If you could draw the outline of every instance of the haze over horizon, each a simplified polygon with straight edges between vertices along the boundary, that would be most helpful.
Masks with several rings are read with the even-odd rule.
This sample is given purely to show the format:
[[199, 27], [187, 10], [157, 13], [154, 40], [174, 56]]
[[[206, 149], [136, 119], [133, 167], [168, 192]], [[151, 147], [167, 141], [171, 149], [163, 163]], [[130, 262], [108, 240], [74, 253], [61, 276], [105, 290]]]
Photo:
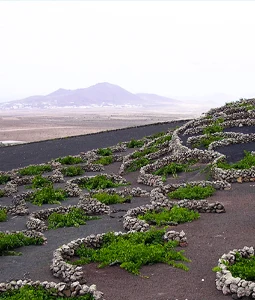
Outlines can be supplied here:
[[252, 37], [255, 25], [253, 14], [255, 2], [249, 1], [101, 1], [18, 1], [2, 1], [0, 5], [0, 38], [1, 42], [0, 55], [0, 102], [16, 100], [35, 95], [47, 95], [61, 88], [68, 89], [85, 88], [100, 82], [109, 82], [120, 86], [133, 93], [151, 93], [176, 99], [202, 100], [206, 97], [228, 97], [237, 100], [241, 97], [255, 97], [255, 90], [253, 80], [255, 76], [255, 42]]

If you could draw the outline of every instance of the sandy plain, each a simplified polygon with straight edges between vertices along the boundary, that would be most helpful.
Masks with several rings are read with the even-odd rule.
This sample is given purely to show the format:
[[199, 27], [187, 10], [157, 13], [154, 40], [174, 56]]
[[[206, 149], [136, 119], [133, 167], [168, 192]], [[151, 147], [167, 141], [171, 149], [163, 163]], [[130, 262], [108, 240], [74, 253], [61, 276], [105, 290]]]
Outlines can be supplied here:
[[32, 142], [46, 140], [56, 138], [62, 138], [72, 136], [81, 135], [109, 130], [138, 126], [175, 120], [184, 120], [193, 118], [198, 116], [193, 111], [187, 112], [173, 111], [170, 109], [160, 109], [156, 108], [151, 110], [128, 108], [104, 108], [70, 109], [33, 110], [10, 110], [0, 111], [0, 142], [9, 141], [13, 141]]

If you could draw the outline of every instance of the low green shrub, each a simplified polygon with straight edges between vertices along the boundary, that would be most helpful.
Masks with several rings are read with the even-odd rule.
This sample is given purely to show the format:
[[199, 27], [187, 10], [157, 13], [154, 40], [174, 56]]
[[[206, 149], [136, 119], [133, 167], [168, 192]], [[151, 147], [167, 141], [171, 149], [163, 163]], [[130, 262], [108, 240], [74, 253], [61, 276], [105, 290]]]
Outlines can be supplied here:
[[48, 228], [50, 229], [54, 229], [64, 227], [78, 227], [81, 225], [85, 225], [87, 220], [93, 220], [98, 219], [98, 217], [86, 215], [84, 211], [80, 208], [71, 208], [70, 212], [63, 214], [57, 213], [55, 212], [50, 215], [48, 219]]
[[230, 271], [233, 277], [239, 277], [242, 279], [249, 281], [255, 281], [255, 256], [251, 256], [248, 258], [244, 258], [237, 252], [235, 256], [236, 256], [236, 260], [234, 264], [230, 265], [227, 265], [228, 270]]
[[131, 141], [127, 143], [127, 147], [130, 148], [139, 148], [143, 146], [145, 142], [144, 140], [136, 140], [132, 139]]
[[0, 222], [3, 222], [7, 220], [7, 210], [5, 209], [0, 209]]
[[144, 157], [146, 155], [157, 152], [158, 150], [158, 148], [154, 147], [148, 147], [150, 148], [145, 148], [145, 149], [141, 151], [137, 151], [132, 154], [131, 157], [133, 159]]
[[35, 175], [39, 175], [43, 173], [44, 172], [48, 172], [52, 171], [52, 167], [49, 165], [32, 165], [30, 166], [29, 166], [19, 170], [19, 174], [23, 176]]
[[80, 188], [90, 190], [94, 190], [110, 188], [127, 185], [113, 182], [112, 180], [108, 178], [104, 175], [96, 175], [96, 176], [88, 178], [86, 178], [83, 180], [78, 184]]
[[61, 173], [65, 176], [73, 177], [74, 176], [79, 176], [83, 174], [84, 174], [85, 171], [80, 167], [78, 166], [68, 166], [70, 167], [66, 167], [62, 169], [61, 168]]
[[97, 154], [103, 156], [111, 156], [112, 154], [112, 150], [109, 148], [100, 148], [97, 150]]
[[223, 131], [223, 127], [224, 126], [220, 125], [224, 120], [225, 119], [220, 118], [219, 119], [215, 121], [210, 125], [209, 125], [203, 130], [203, 134], [205, 134], [209, 135], [213, 133], [221, 132]]
[[91, 262], [100, 262], [99, 267], [104, 267], [110, 265], [118, 264], [122, 268], [131, 273], [138, 275], [141, 267], [144, 265], [159, 263], [165, 263], [188, 271], [188, 267], [182, 263], [178, 263], [175, 261], [182, 261], [189, 262], [189, 260], [184, 256], [183, 251], [177, 251], [174, 249], [179, 243], [175, 241], [164, 241], [163, 237], [165, 233], [165, 230], [152, 230], [145, 232], [138, 232], [121, 235], [116, 236], [112, 231], [104, 235], [102, 246], [98, 249], [89, 248], [82, 245], [75, 251], [75, 254], [81, 258], [72, 264], [78, 265], [87, 264]]
[[174, 191], [169, 193], [168, 192], [168, 197], [172, 199], [183, 199], [198, 200], [207, 198], [211, 196], [215, 193], [215, 189], [211, 186], [204, 186], [206, 187], [198, 186], [194, 186], [188, 185], [185, 187], [180, 187]]
[[[29, 285], [25, 285], [19, 289], [13, 289], [0, 294], [0, 299], [3, 300], [66, 300], [67, 298], [68, 297], [64, 297], [56, 296], [56, 291], [55, 289], [49, 290], [47, 290], [39, 286], [40, 287], [34, 287]], [[77, 299], [82, 300], [94, 300], [94, 298], [91, 294], [88, 294], [77, 297]]]
[[148, 211], [143, 215], [139, 215], [137, 219], [144, 220], [150, 224], [159, 226], [168, 225], [173, 223], [177, 224], [181, 223], [190, 222], [199, 218], [200, 217], [199, 213], [189, 209], [180, 207], [174, 206], [171, 210], [163, 209], [159, 212], [153, 211]]
[[191, 170], [190, 167], [190, 166], [196, 162], [195, 160], [192, 160], [186, 163], [177, 163], [173, 162], [153, 172], [154, 176], [155, 175], [163, 176], [163, 179], [166, 179], [167, 176], [171, 174], [173, 177], [177, 177], [177, 173], [183, 172], [187, 172]]
[[206, 136], [206, 137], [201, 138], [198, 142], [193, 144], [193, 148], [195, 147], [199, 147], [204, 146], [202, 147], [208, 148], [211, 143], [217, 141], [223, 140], [224, 138], [219, 136], [207, 135]]
[[238, 105], [240, 106], [238, 107], [244, 107], [247, 111], [252, 110], [254, 110], [255, 108], [255, 106], [253, 104], [249, 103], [242, 103]]
[[11, 180], [10, 176], [8, 175], [0, 175], [0, 184], [4, 184]]
[[94, 160], [93, 164], [97, 164], [108, 165], [112, 163], [113, 161], [113, 156], [105, 156], [101, 157], [95, 161]]
[[5, 191], [4, 190], [0, 190], [0, 198], [4, 196], [5, 195]]
[[229, 164], [227, 162], [223, 162], [221, 161], [217, 163], [217, 167], [225, 169], [248, 169], [254, 166], [255, 166], [255, 154], [254, 156], [251, 152], [244, 150], [244, 158], [239, 161], [235, 163]]
[[142, 167], [149, 164], [150, 162], [151, 161], [147, 158], [143, 157], [132, 161], [130, 165], [127, 169], [128, 172], [134, 172], [138, 170]]
[[165, 135], [167, 136], [162, 136], [162, 137], [156, 140], [155, 141], [153, 144], [153, 146], [157, 146], [162, 144], [166, 142], [171, 140], [172, 138], [172, 136], [170, 135]]
[[66, 197], [67, 199], [67, 193], [63, 190], [59, 188], [60, 189], [54, 189], [53, 186], [48, 186], [38, 190], [32, 195], [27, 198], [27, 200], [36, 205], [40, 206], [44, 204], [60, 204], [60, 201], [63, 201]]
[[41, 176], [42, 175], [38, 175], [33, 178], [31, 187], [35, 189], [36, 188], [41, 188], [52, 185], [52, 182], [48, 179]]
[[76, 157], [68, 155], [68, 156], [57, 158], [56, 161], [60, 163], [65, 165], [69, 165], [78, 164], [83, 162], [82, 158], [78, 157]]
[[116, 193], [112, 194], [105, 193], [107, 192], [103, 192], [101, 193], [96, 193], [91, 196], [94, 198], [95, 198], [102, 203], [106, 204], [107, 205], [119, 203], [130, 202], [131, 198], [131, 196], [122, 197]]
[[16, 233], [8, 234], [1, 232], [0, 233], [0, 256], [9, 254], [9, 251], [22, 246], [35, 245], [39, 245], [43, 244], [44, 241], [42, 237], [33, 238], [25, 236], [23, 233]]
[[165, 132], [160, 132], [156, 133], [152, 135], [145, 137], [148, 139], [152, 139], [152, 140], [160, 137], [166, 134]]

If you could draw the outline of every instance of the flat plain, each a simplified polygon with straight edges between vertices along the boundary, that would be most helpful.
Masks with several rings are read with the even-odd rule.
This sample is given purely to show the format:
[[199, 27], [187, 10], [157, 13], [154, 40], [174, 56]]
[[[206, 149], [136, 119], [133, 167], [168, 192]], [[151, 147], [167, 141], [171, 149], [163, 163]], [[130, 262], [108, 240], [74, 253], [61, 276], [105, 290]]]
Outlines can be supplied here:
[[87, 134], [110, 130], [144, 125], [175, 120], [189, 119], [195, 117], [194, 112], [187, 112], [183, 113], [174, 111], [169, 113], [165, 110], [161, 109], [149, 110], [129, 108], [115, 108], [101, 107], [103, 108], [77, 109], [62, 109], [40, 110], [8, 110], [0, 112], [0, 141], [14, 141], [31, 142]]

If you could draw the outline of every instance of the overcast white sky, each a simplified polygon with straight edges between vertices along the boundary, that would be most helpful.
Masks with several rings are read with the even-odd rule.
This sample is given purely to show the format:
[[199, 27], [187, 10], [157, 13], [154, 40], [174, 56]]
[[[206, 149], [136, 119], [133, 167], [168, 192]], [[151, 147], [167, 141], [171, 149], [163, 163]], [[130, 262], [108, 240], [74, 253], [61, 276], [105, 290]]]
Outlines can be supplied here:
[[169, 96], [187, 96], [217, 93], [223, 93], [245, 97], [255, 96], [255, 17], [255, 1], [110, 1], [0, 1], [0, 100], [13, 100], [37, 94], [48, 94], [59, 88], [73, 89], [86, 87], [101, 82], [108, 82], [119, 85], [132, 92], [146, 92]]

